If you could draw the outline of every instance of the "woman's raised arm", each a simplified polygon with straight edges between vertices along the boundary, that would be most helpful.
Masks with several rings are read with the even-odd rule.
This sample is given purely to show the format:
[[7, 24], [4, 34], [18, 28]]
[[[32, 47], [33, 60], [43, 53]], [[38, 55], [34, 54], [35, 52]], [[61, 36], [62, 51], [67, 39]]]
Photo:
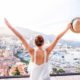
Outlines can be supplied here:
[[6, 18], [4, 18], [4, 20], [9, 29], [21, 40], [23, 45], [24, 45], [27, 50], [31, 53], [33, 50], [33, 49], [27, 42], [24, 38], [17, 30], [13, 28]]
[[54, 47], [55, 47], [57, 43], [62, 37], [71, 27], [72, 26], [71, 23], [69, 23], [66, 29], [59, 34], [54, 40], [50, 46], [46, 49], [48, 54], [49, 53], [50, 53]]

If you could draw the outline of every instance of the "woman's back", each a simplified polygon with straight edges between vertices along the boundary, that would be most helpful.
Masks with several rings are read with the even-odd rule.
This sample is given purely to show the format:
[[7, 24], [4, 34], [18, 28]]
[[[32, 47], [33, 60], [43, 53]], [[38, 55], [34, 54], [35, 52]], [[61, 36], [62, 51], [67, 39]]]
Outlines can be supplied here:
[[34, 51], [32, 55], [31, 56], [32, 62], [37, 64], [40, 65], [44, 63], [45, 62], [45, 58], [47, 63], [48, 59], [47, 51], [42, 49], [43, 48], [38, 48], [36, 51], [34, 48]]

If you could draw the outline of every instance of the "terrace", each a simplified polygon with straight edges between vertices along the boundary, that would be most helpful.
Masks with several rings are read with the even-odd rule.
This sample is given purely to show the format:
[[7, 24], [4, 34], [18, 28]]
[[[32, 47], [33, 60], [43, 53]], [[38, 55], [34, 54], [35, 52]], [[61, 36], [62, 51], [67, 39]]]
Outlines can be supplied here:
[[[66, 75], [68, 76], [62, 75], [64, 76], [51, 76], [51, 80], [80, 80], [80, 75]], [[18, 77], [16, 78], [6, 78], [2, 79], [0, 78], [2, 80], [29, 80], [29, 77], [20, 77], [22, 78]]]

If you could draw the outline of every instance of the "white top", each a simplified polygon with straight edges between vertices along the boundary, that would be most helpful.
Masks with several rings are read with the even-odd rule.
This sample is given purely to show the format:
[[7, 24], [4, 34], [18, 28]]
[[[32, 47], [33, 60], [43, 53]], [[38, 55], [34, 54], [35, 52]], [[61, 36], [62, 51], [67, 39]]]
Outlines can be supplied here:
[[[37, 49], [34, 49], [34, 62], [36, 65], [36, 53]], [[44, 63], [46, 63], [46, 51], [47, 50], [43, 49], [44, 53]]]

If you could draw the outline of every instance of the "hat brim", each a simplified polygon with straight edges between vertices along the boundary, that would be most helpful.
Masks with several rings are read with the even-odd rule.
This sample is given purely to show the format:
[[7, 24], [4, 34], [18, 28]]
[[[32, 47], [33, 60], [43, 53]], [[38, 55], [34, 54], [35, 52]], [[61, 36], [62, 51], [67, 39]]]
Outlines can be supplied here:
[[76, 19], [80, 19], [80, 17], [77, 17], [73, 19], [71, 23], [72, 23], [72, 27], [70, 28], [72, 32], [76, 33], [80, 33], [80, 31], [75, 31], [73, 28], [73, 23]]

